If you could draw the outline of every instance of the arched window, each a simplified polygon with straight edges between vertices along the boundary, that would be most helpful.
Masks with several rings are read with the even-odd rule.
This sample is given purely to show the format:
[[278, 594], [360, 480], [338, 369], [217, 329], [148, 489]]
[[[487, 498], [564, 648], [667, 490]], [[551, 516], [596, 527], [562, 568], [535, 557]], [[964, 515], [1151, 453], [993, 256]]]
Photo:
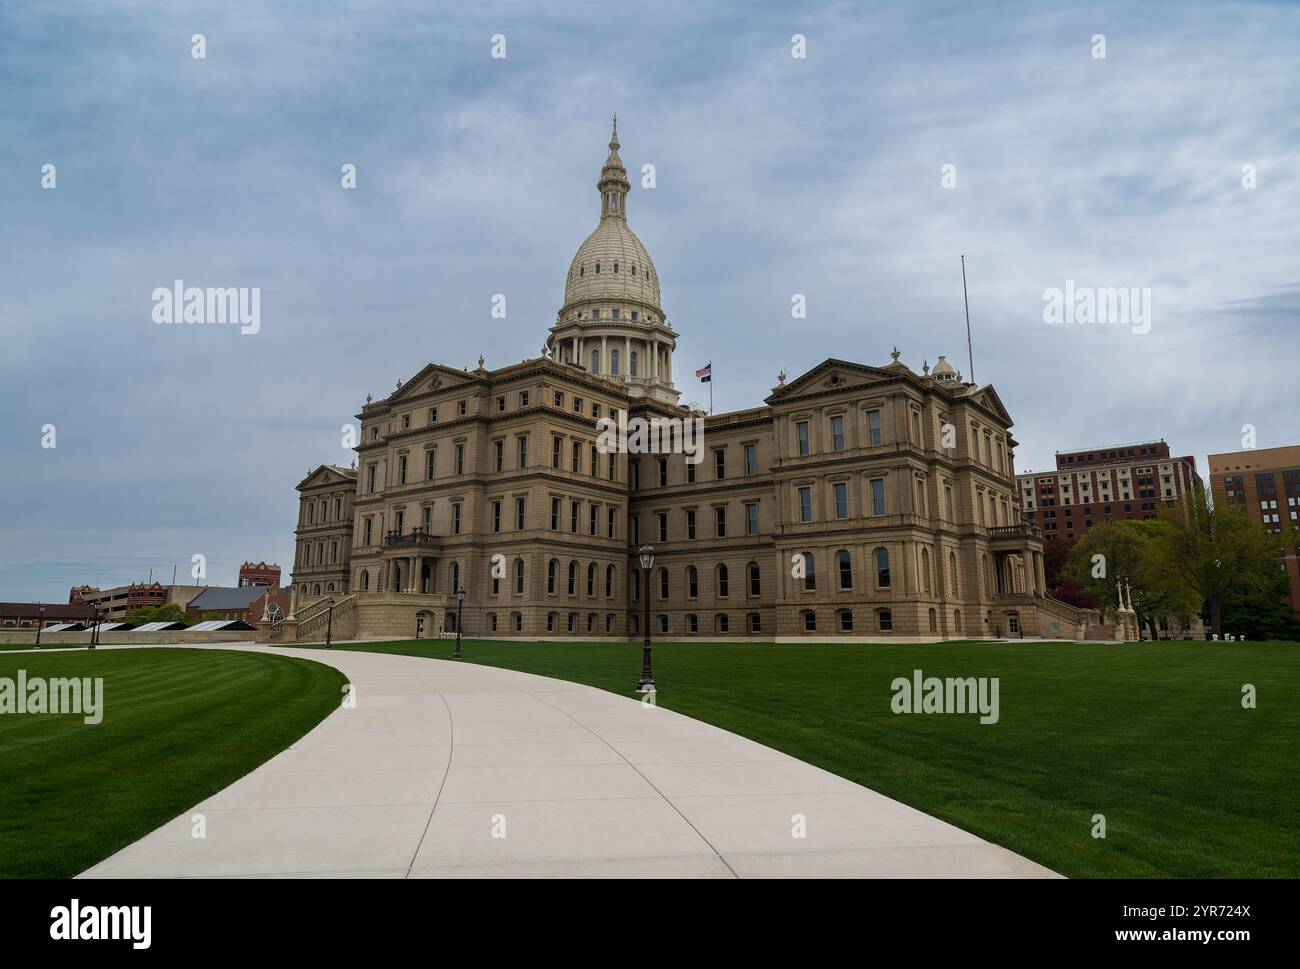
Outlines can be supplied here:
[[610, 351], [610, 374], [616, 376], [620, 374], [620, 367], [619, 352], [616, 348]]
[[601, 269], [600, 263], [598, 260], [595, 264], [595, 271], [598, 275], [599, 274]]
[[687, 633], [694, 634], [698, 633], [698, 616], [693, 613], [686, 615], [686, 621]]
[[360, 582], [362, 590], [365, 591], [369, 589], [369, 570], [363, 569], [360, 576]]
[[728, 567], [724, 564], [718, 564], [716, 573], [717, 593], [718, 598], [728, 598]]
[[638, 376], [638, 352], [634, 350], [629, 353], [629, 376], [634, 377]]
[[803, 562], [805, 574], [803, 581], [804, 583], [803, 588], [807, 591], [815, 590], [816, 586], [815, 557], [812, 552], [807, 552], [803, 554]]
[[318, 582], [314, 587], [314, 595], [319, 596], [321, 595], [321, 587]]
[[959, 594], [957, 559], [955, 552], [950, 550], [949, 561], [949, 574], [951, 594], [955, 596]]
[[993, 576], [989, 561], [988, 556], [984, 554], [983, 559], [983, 569], [984, 583], [986, 595], [991, 597], [993, 593]]
[[937, 632], [937, 614], [935, 609], [931, 607], [928, 612], [929, 624], [929, 628], [931, 633]]
[[305, 597], [308, 595], [308, 587], [305, 583], [301, 588], [301, 595]]
[[558, 620], [558, 614], [554, 612], [549, 612], [547, 616], [547, 632], [552, 633], [556, 631]]
[[761, 594], [760, 567], [755, 561], [748, 564], [749, 594], [752, 597], [759, 597]]
[[669, 596], [669, 574], [667, 568], [661, 568], [659, 575], [660, 579], [660, 600], [666, 600]]
[[612, 598], [616, 575], [614, 565], [609, 565], [606, 570], [605, 587], [605, 598]]
[[591, 352], [591, 372], [596, 374], [600, 373], [600, 352], [598, 349]]
[[570, 561], [568, 568], [568, 581], [567, 590], [569, 595], [576, 595], [576, 580], [578, 563], [575, 561]]
[[852, 589], [852, 568], [851, 557], [847, 550], [842, 549], [836, 553], [839, 576], [839, 588], [843, 590], [848, 590]]
[[453, 596], [460, 588], [460, 566], [459, 562], [453, 562], [451, 565], [450, 577], [451, 575], [451, 589]]
[[590, 599], [595, 597], [596, 566], [594, 562], [589, 564], [587, 572], [587, 595]]
[[617, 274], [619, 271], [619, 264], [616, 260], [613, 264], [613, 272]]
[[879, 631], [884, 632], [892, 631], [892, 612], [888, 609], [876, 609], [877, 627]]
[[931, 583], [930, 558], [928, 548], [921, 548], [921, 565], [923, 589], [926, 594], [931, 593], [932, 589]]
[[806, 610], [801, 613], [802, 624], [804, 631], [811, 632], [816, 631], [816, 613], [812, 610]]
[[961, 614], [960, 610], [954, 610], [954, 632], [960, 634], [962, 629], [961, 624]]
[[686, 571], [687, 589], [687, 596], [690, 600], [698, 598], [698, 574], [695, 566], [688, 566]]
[[516, 559], [514, 564], [515, 584], [515, 592], [522, 595], [524, 591], [524, 563], [522, 559]]
[[333, 582], [329, 582], [326, 587], [326, 593], [332, 593], [336, 590]]
[[874, 551], [874, 556], [877, 580], [877, 585], [880, 589], [890, 587], [891, 581], [889, 554], [886, 548], [880, 547]]
[[554, 594], [556, 591], [556, 586], [558, 575], [558, 560], [553, 559], [548, 562], [547, 585], [547, 590], [548, 594]]
[[839, 619], [839, 627], [841, 632], [851, 632], [853, 629], [853, 615], [852, 610], [844, 609], [839, 611], [838, 615]]

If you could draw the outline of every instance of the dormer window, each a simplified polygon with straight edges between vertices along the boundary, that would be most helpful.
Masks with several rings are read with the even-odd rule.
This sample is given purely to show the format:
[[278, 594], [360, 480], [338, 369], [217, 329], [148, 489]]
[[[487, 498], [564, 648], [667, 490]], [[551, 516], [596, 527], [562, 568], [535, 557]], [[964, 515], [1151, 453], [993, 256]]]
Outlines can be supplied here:
[[592, 309], [592, 320], [600, 320], [600, 309]]
[[619, 265], [617, 261], [613, 265], [613, 271], [616, 275], [619, 271]]
[[599, 262], [595, 262], [595, 273], [599, 275], [601, 267]]
[[618, 320], [620, 317], [620, 309], [615, 308], [611, 310], [613, 320]]
[[633, 310], [631, 313], [631, 321], [638, 321], [638, 311]]
[[580, 267], [580, 271], [579, 273], [580, 277], [581, 277], [585, 275], [585, 265], [581, 266]]

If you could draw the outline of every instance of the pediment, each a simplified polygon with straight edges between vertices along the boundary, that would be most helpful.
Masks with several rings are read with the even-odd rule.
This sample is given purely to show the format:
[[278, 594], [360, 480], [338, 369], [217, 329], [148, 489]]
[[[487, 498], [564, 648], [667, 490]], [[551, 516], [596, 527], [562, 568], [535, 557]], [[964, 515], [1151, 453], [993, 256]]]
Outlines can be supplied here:
[[299, 490], [330, 485], [355, 485], [357, 472], [353, 469], [341, 469], [331, 465], [322, 465], [309, 473], [296, 487]]
[[847, 389], [896, 380], [899, 375], [889, 370], [831, 358], [823, 362], [792, 381], [775, 389], [768, 401], [770, 403], [810, 393]]

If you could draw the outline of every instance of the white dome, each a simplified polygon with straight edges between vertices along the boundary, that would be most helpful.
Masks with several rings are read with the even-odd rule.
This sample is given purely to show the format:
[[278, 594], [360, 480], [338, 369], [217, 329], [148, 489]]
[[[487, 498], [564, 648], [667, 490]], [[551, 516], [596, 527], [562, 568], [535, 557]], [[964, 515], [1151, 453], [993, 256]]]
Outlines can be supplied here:
[[659, 281], [652, 261], [643, 244], [622, 218], [608, 217], [603, 219], [578, 249], [566, 278], [564, 300], [565, 307], [585, 300], [630, 300], [660, 308]]

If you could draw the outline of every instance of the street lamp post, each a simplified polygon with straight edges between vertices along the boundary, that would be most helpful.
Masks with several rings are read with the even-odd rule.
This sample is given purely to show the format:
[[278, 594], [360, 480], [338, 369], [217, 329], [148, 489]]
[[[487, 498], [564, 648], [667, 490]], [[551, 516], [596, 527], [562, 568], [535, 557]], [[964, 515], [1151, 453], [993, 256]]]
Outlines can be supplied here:
[[99, 627], [102, 621], [101, 617], [102, 613], [100, 606], [96, 605], [94, 609], [94, 624], [91, 631], [91, 638], [89, 646], [90, 649], [96, 649], [99, 635]]
[[638, 553], [641, 566], [645, 574], [645, 594], [643, 657], [643, 664], [641, 677], [637, 685], [637, 692], [642, 693], [656, 692], [656, 688], [651, 669], [651, 640], [650, 617], [651, 574], [655, 558], [655, 549], [651, 546], [645, 545], [640, 548]]
[[44, 623], [44, 617], [46, 612], [46, 608], [45, 604], [41, 603], [38, 609], [38, 625], [36, 635], [35, 646], [36, 650], [40, 648], [41, 633]]
[[330, 597], [327, 602], [327, 638], [325, 646], [328, 648], [332, 646], [332, 611], [335, 605], [334, 597]]
[[456, 590], [456, 596], [458, 604], [457, 609], [456, 647], [452, 658], [462, 658], [461, 648], [462, 630], [462, 614], [463, 604], [465, 597], [465, 589], [461, 587]]

